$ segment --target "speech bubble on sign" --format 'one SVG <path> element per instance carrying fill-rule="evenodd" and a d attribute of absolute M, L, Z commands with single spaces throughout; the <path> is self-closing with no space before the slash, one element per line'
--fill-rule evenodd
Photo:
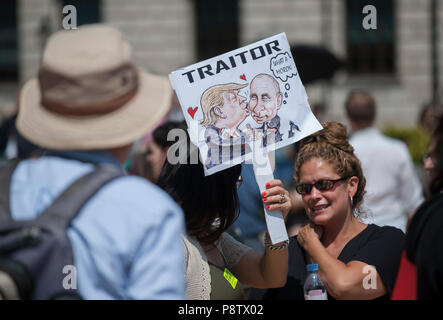
<path fill-rule="evenodd" d="M 287 52 L 278 54 L 270 60 L 270 68 L 274 75 L 274 77 L 278 78 L 282 81 L 285 82 L 290 78 L 298 74 L 295 68 L 295 64 L 293 63 L 291 55 Z"/>

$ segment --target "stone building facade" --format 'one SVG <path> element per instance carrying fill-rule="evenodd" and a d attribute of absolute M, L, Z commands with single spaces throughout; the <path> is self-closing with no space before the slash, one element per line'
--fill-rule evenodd
<path fill-rule="evenodd" d="M 320 81 L 306 87 L 311 104 L 322 103 L 326 108 L 325 120 L 344 120 L 343 103 L 348 91 L 354 88 L 365 88 L 373 92 L 379 105 L 379 126 L 394 123 L 405 125 L 415 124 L 421 105 L 431 99 L 433 83 L 443 84 L 443 76 L 440 71 L 436 80 L 432 69 L 443 70 L 443 0 L 393 0 L 390 20 L 392 31 L 393 60 L 395 64 L 395 71 L 387 74 L 362 74 L 339 70 L 331 81 Z M 133 46 L 136 61 L 152 72 L 165 75 L 178 68 L 198 61 L 205 43 L 201 41 L 205 31 L 211 38 L 211 30 L 207 29 L 201 8 L 206 0 L 97 0 L 98 20 L 118 27 L 126 34 Z M 342 60 L 348 59 L 348 37 L 350 25 L 349 0 L 223 0 L 220 8 L 224 10 L 231 4 L 236 8 L 220 22 L 233 21 L 237 26 L 233 29 L 233 44 L 241 46 L 284 31 L 291 44 L 305 44 L 325 47 Z M 13 103 L 19 87 L 28 79 L 36 74 L 41 56 L 41 51 L 48 34 L 60 28 L 63 17 L 62 8 L 66 4 L 83 1 L 53 0 L 15 0 L 17 40 L 17 78 L 12 80 L 4 79 L 0 82 L 0 107 Z M 208 9 L 210 19 L 223 19 L 217 16 L 217 6 Z M 374 3 L 377 8 L 377 0 L 357 1 L 363 4 Z M 436 23 L 432 25 L 431 15 L 435 11 Z M 377 16 L 384 18 L 383 10 L 378 9 Z M 216 45 L 224 42 L 215 37 Z M 437 52 L 438 56 L 432 58 L 432 52 Z M 356 23 L 351 28 L 362 27 Z M 365 14 L 358 12 L 363 20 Z M 431 5 L 435 1 L 437 10 Z M 217 30 L 213 34 L 221 36 Z"/>

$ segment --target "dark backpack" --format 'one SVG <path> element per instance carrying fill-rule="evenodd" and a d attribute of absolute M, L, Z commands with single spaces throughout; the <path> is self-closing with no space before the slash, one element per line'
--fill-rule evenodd
<path fill-rule="evenodd" d="M 75 284 L 65 282 L 68 276 L 75 276 L 69 272 L 75 270 L 72 249 L 67 233 L 67 229 L 80 210 L 97 191 L 108 182 L 124 174 L 113 166 L 98 165 L 95 170 L 81 177 L 72 184 L 43 212 L 34 220 L 18 221 L 12 220 L 9 207 L 9 190 L 12 173 L 18 164 L 17 159 L 0 168 L 0 300 L 25 299 L 81 299 Z"/>

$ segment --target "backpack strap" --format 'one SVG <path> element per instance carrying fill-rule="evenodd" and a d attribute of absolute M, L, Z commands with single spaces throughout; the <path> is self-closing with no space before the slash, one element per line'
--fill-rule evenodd
<path fill-rule="evenodd" d="M 82 208 L 99 189 L 107 183 L 116 178 L 125 175 L 122 171 L 110 165 L 100 165 L 93 171 L 81 177 L 72 184 L 40 215 L 38 217 L 35 222 L 42 227 L 51 229 L 54 232 L 64 232 L 69 226 L 71 222 L 76 216 Z"/>
<path fill-rule="evenodd" d="M 10 186 L 12 175 L 15 169 L 18 165 L 20 161 L 19 159 L 13 159 L 4 165 L 0 170 L 0 224 L 7 221 L 11 221 L 12 219 L 10 212 Z"/>

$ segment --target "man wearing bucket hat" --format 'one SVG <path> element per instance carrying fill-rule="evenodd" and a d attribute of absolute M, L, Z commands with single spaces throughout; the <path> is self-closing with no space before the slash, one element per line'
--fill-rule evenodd
<path fill-rule="evenodd" d="M 44 51 L 38 77 L 28 81 L 21 92 L 17 128 L 23 137 L 45 150 L 40 158 L 21 161 L 14 172 L 10 187 L 11 213 L 15 221 L 36 218 L 68 186 L 78 178 L 93 170 L 96 164 L 112 165 L 120 170 L 129 153 L 132 143 L 154 127 L 168 112 L 172 92 L 167 78 L 146 73 L 131 62 L 131 48 L 127 40 L 117 29 L 101 24 L 83 26 L 76 30 L 59 31 L 49 38 Z M 168 195 L 144 179 L 133 176 L 124 176 L 111 181 L 99 190 L 80 211 L 68 229 L 68 236 L 72 247 L 79 294 L 85 299 L 183 299 L 185 290 L 182 237 L 178 236 L 184 232 L 183 213 Z"/>

